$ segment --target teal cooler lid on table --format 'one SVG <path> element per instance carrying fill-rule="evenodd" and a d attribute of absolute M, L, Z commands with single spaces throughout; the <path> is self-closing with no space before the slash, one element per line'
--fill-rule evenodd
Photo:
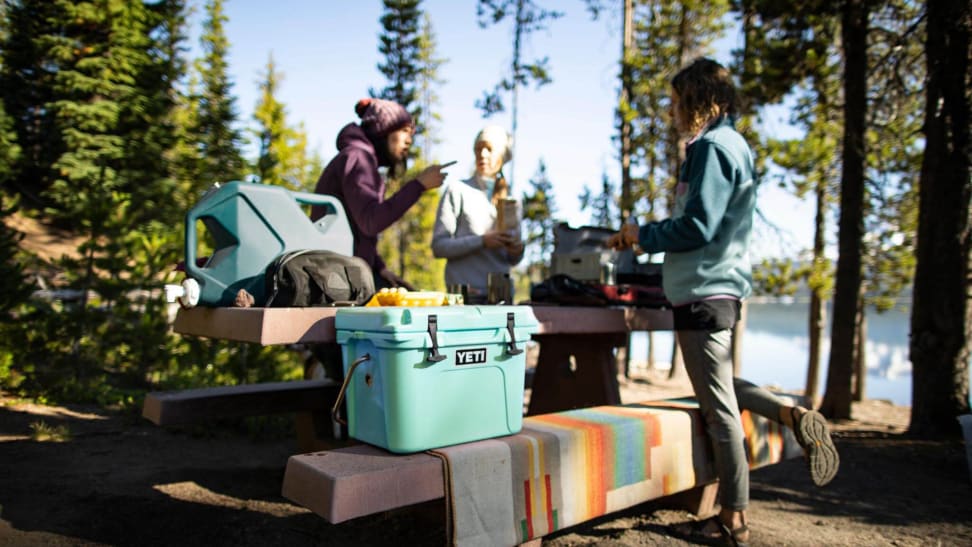
<path fill-rule="evenodd" d="M 443 306 L 439 307 L 376 307 L 342 308 L 334 316 L 337 339 L 342 348 L 347 385 L 347 416 L 350 436 L 395 452 L 407 453 L 516 433 L 522 428 L 523 386 L 525 367 L 525 344 L 540 327 L 529 306 Z M 352 363 L 366 354 L 370 357 L 351 370 Z"/>
<path fill-rule="evenodd" d="M 412 341 L 421 346 L 422 338 L 416 334 L 428 333 L 429 319 L 434 316 L 438 333 L 449 337 L 452 342 L 465 338 L 462 333 L 475 332 L 475 341 L 483 342 L 484 330 L 499 329 L 493 336 L 503 337 L 511 313 L 517 342 L 527 339 L 538 330 L 538 323 L 530 306 L 447 306 L 407 307 L 390 306 L 382 307 L 340 308 L 335 315 L 335 327 L 339 344 L 356 332 L 369 333 L 378 339 L 396 343 Z M 443 344 L 441 338 L 438 343 Z"/>

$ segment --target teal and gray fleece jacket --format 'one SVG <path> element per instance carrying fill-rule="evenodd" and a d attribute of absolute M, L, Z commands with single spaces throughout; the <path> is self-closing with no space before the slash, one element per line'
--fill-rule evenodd
<path fill-rule="evenodd" d="M 714 122 L 698 137 L 688 145 L 676 190 L 675 207 L 671 218 L 641 226 L 639 230 L 639 244 L 644 251 L 651 253 L 664 252 L 663 287 L 668 301 L 677 306 L 712 298 L 728 298 L 743 299 L 751 293 L 751 266 L 748 254 L 756 196 L 756 186 L 753 153 L 728 116 L 724 116 Z"/>

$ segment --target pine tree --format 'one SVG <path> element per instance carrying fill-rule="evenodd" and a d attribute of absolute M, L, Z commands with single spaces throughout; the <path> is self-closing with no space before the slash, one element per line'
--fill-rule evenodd
<path fill-rule="evenodd" d="M 972 163 L 970 159 L 970 100 L 972 57 L 972 9 L 967 2 L 947 2 L 932 0 L 927 3 L 927 33 L 925 39 L 927 77 L 924 81 L 925 97 L 925 120 L 923 131 L 926 143 L 921 167 L 919 224 L 917 232 L 917 266 L 911 322 L 910 357 L 913 364 L 913 401 L 909 431 L 912 435 L 959 437 L 956 417 L 970 413 L 969 373 L 972 354 L 972 303 L 969 292 L 969 277 L 972 270 Z"/>
<path fill-rule="evenodd" d="M 866 302 L 880 312 L 893 308 L 904 291 L 911 285 L 915 266 L 915 246 L 917 226 L 919 176 L 924 142 L 922 131 L 924 125 L 922 95 L 926 79 L 926 71 L 923 47 L 925 31 L 925 6 L 906 0 L 889 0 L 876 6 L 871 19 L 868 37 L 869 66 L 873 67 L 868 74 L 867 164 L 868 196 L 871 203 L 865 218 L 864 263 L 864 282 L 867 289 Z"/>
<path fill-rule="evenodd" d="M 580 197 L 580 211 L 591 210 L 590 224 L 607 228 L 616 227 L 616 219 L 620 216 L 615 213 L 618 207 L 614 188 L 608 175 L 605 172 L 602 176 L 602 181 L 600 193 L 595 195 L 591 189 L 585 186 L 584 190 Z"/>
<path fill-rule="evenodd" d="M 547 29 L 548 22 L 562 17 L 562 12 L 544 9 L 531 0 L 479 0 L 477 7 L 477 18 L 481 28 L 498 24 L 508 18 L 512 19 L 513 27 L 513 50 L 510 69 L 492 91 L 484 92 L 482 99 L 476 100 L 476 107 L 480 109 L 486 118 L 505 110 L 503 96 L 509 92 L 511 99 L 512 140 L 514 148 L 511 161 L 509 183 L 513 184 L 513 177 L 518 116 L 518 96 L 520 87 L 533 82 L 538 88 L 552 81 L 549 70 L 549 58 L 545 57 L 531 62 L 524 62 L 523 52 L 530 35 L 534 32 Z"/>
<path fill-rule="evenodd" d="M 244 175 L 245 165 L 241 152 L 242 137 L 238 129 L 234 127 L 239 119 L 232 90 L 233 84 L 228 75 L 228 56 L 229 44 L 225 34 L 224 25 L 228 20 L 224 13 L 222 0 L 207 0 L 205 10 L 207 18 L 204 22 L 204 31 L 200 39 L 204 55 L 202 59 L 197 60 L 196 69 L 200 76 L 201 94 L 199 98 L 198 124 L 194 131 L 199 135 L 200 178 L 207 184 L 238 180 Z"/>
<path fill-rule="evenodd" d="M 834 276 L 823 256 L 826 211 L 839 193 L 851 202 L 841 205 L 841 258 L 845 266 L 838 265 L 834 331 L 828 391 L 832 385 L 836 393 L 825 403 L 836 416 L 849 413 L 850 399 L 862 397 L 866 371 L 863 352 L 866 302 L 880 310 L 890 307 L 910 279 L 913 263 L 914 204 L 920 106 L 915 101 L 923 73 L 914 36 L 922 35 L 921 4 L 896 0 L 874 3 L 780 2 L 752 0 L 739 3 L 747 45 L 737 63 L 744 95 L 752 99 L 751 107 L 779 101 L 794 89 L 797 102 L 794 121 L 808 131 L 802 140 L 786 143 L 767 141 L 774 161 L 797 176 L 789 178 L 797 195 L 814 194 L 817 204 L 812 268 L 791 269 L 809 277 L 813 298 L 811 325 L 811 371 L 808 376 L 808 394 L 813 395 L 814 341 L 821 326 L 824 294 Z M 840 106 L 852 97 L 855 105 L 842 113 Z M 846 127 L 846 117 L 851 116 L 853 128 Z M 851 182 L 838 184 L 839 176 Z M 867 72 L 853 67 L 868 66 Z M 848 47 L 847 39 L 858 40 Z M 847 164 L 848 152 L 854 160 Z"/>
<path fill-rule="evenodd" d="M 418 62 L 419 66 L 418 82 L 417 86 L 419 107 L 417 111 L 423 114 L 420 127 L 416 128 L 417 155 L 427 164 L 432 162 L 431 155 L 433 148 L 440 142 L 436 135 L 436 125 L 442 122 L 441 116 L 437 111 L 440 99 L 436 90 L 446 82 L 439 77 L 439 70 L 447 61 L 436 56 L 437 40 L 429 15 L 424 13 L 423 21 L 420 29 Z"/>
<path fill-rule="evenodd" d="M 199 122 L 200 97 L 198 92 L 199 82 L 196 73 L 190 73 L 184 90 L 177 93 L 173 119 L 175 142 L 167 157 L 172 175 L 176 182 L 176 190 L 173 196 L 176 205 L 184 212 L 188 211 L 211 185 L 212 181 L 205 180 L 202 175 L 202 135 L 196 132 Z"/>
<path fill-rule="evenodd" d="M 0 253 L 0 323 L 16 317 L 10 313 L 26 300 L 32 289 L 27 285 L 24 265 L 19 255 L 18 244 L 24 235 L 7 225 L 6 218 L 17 210 L 18 199 L 9 195 L 6 190 L 7 182 L 12 179 L 15 166 L 20 155 L 20 148 L 17 144 L 12 122 L 0 101 L 0 190 Z M 0 362 L 0 385 L 3 385 L 3 362 Z"/>
<path fill-rule="evenodd" d="M 8 181 L 13 178 L 17 163 L 21 153 L 20 147 L 17 143 L 17 135 L 13 128 L 13 122 L 7 114 L 2 101 L 0 101 L 0 186 L 5 188 Z"/>
<path fill-rule="evenodd" d="M 826 303 L 833 289 L 833 264 L 825 255 L 826 220 L 838 194 L 840 166 L 838 150 L 842 120 L 838 106 L 840 98 L 840 53 L 835 42 L 836 22 L 832 13 L 792 10 L 779 14 L 758 11 L 748 4 L 742 17 L 745 46 L 737 55 L 736 71 L 740 74 L 748 111 L 755 111 L 766 102 L 778 102 L 786 91 L 785 84 L 795 89 L 795 106 L 790 122 L 806 131 L 802 138 L 787 140 L 754 137 L 774 164 L 784 170 L 778 182 L 799 197 L 813 196 L 816 206 L 813 247 L 800 263 L 791 258 L 768 259 L 753 273 L 759 291 L 765 294 L 793 294 L 801 281 L 807 284 L 811 295 L 808 329 L 809 344 L 807 378 L 804 393 L 812 402 L 817 400 L 822 341 L 826 319 Z M 761 62 L 763 58 L 782 61 L 790 55 L 797 55 L 800 61 L 795 70 Z M 794 21 L 813 31 L 796 33 Z M 788 37 L 777 41 L 767 39 L 773 34 Z M 758 74 L 754 66 L 764 68 Z M 790 38 L 789 33 L 795 34 L 799 39 Z"/>
<path fill-rule="evenodd" d="M 15 169 L 21 154 L 21 150 L 17 140 L 17 134 L 14 128 L 13 120 L 8 114 L 0 93 L 0 188 L 6 189 L 8 181 L 12 179 Z M 4 73 L 2 57 L 3 50 L 2 45 L 7 43 L 8 35 L 7 5 L 0 4 L 0 79 Z M 0 200 L 4 196 L 0 195 Z"/>
<path fill-rule="evenodd" d="M 389 83 L 380 91 L 370 90 L 371 96 L 394 101 L 405 107 L 413 117 L 417 133 L 424 132 L 418 92 L 416 86 L 420 73 L 420 60 L 423 53 L 421 49 L 420 18 L 422 13 L 419 7 L 421 0 L 383 0 L 384 12 L 380 19 L 383 30 L 379 37 L 379 51 L 385 60 L 377 67 Z"/>
<path fill-rule="evenodd" d="M 381 18 L 382 28 L 379 49 L 385 60 L 378 67 L 388 81 L 388 85 L 379 92 L 371 90 L 373 96 L 398 102 L 412 114 L 418 134 L 426 131 L 425 113 L 419 101 L 418 85 L 428 85 L 436 80 L 437 64 L 424 64 L 429 60 L 435 59 L 435 52 L 424 48 L 435 44 L 423 43 L 420 28 L 421 13 L 419 0 L 384 0 L 385 11 Z M 436 192 L 425 192 L 418 202 L 397 222 L 382 234 L 379 244 L 379 251 L 389 265 L 402 277 L 417 287 L 429 288 L 443 286 L 444 261 L 435 259 L 431 252 L 430 243 L 438 196 Z M 416 162 L 414 168 L 400 178 L 388 180 L 388 194 L 396 193 L 401 186 L 425 166 L 424 162 Z M 414 148 L 410 153 L 413 157 L 416 153 Z"/>
<path fill-rule="evenodd" d="M 530 193 L 524 192 L 522 198 L 524 238 L 527 275 L 531 282 L 540 282 L 549 276 L 549 266 L 554 245 L 554 229 L 558 222 L 556 218 L 557 208 L 553 191 L 554 185 L 549 179 L 545 162 L 541 159 L 534 175 L 530 180 Z"/>
<path fill-rule="evenodd" d="M 75 2 L 6 3 L 10 31 L 3 43 L 3 86 L 20 142 L 30 143 L 18 164 L 13 188 L 35 209 L 43 205 L 45 213 L 83 237 L 78 259 L 62 259 L 57 265 L 67 286 L 82 295 L 79 302 L 60 313 L 35 305 L 36 332 L 23 336 L 16 349 L 22 365 L 63 380 L 57 389 L 66 392 L 93 381 L 99 369 L 139 377 L 138 369 L 151 361 L 140 361 L 140 344 L 154 345 L 150 337 L 132 334 L 130 289 L 158 281 L 157 273 L 171 266 L 171 256 L 155 245 L 147 255 L 148 242 L 166 241 L 158 221 L 164 220 L 157 200 L 166 193 L 167 172 L 161 159 L 169 141 L 165 121 L 170 107 L 171 81 L 178 76 L 178 62 L 161 54 L 156 40 L 169 39 L 162 27 L 162 10 L 181 11 L 181 2 L 154 2 L 151 6 L 118 0 Z M 162 314 L 143 309 L 143 325 L 165 337 Z M 50 346 L 47 336 L 72 342 Z M 97 298 L 97 306 L 89 306 L 89 294 Z"/>
<path fill-rule="evenodd" d="M 287 187 L 296 190 L 303 189 L 308 160 L 306 153 L 306 135 L 302 127 L 294 128 L 287 124 L 285 107 L 277 98 L 278 89 L 283 76 L 277 69 L 271 53 L 268 59 L 264 74 L 260 83 L 261 96 L 253 114 L 257 127 L 253 132 L 259 146 L 258 156 L 254 165 L 254 176 L 262 183 Z"/>
<path fill-rule="evenodd" d="M 125 184 L 125 191 L 131 194 L 137 213 L 132 222 L 155 220 L 167 226 L 180 225 L 184 211 L 175 197 L 179 187 L 169 159 L 177 143 L 177 130 L 176 111 L 179 98 L 177 83 L 184 78 L 187 67 L 184 57 L 186 36 L 185 31 L 187 13 L 184 0 L 161 0 L 156 2 L 145 2 L 144 15 L 147 41 L 144 62 L 136 80 L 136 98 L 131 107 L 121 113 L 121 132 L 127 135 L 124 156 L 120 172 Z"/>
<path fill-rule="evenodd" d="M 316 186 L 317 181 L 319 177 L 326 165 L 319 151 L 315 149 L 307 158 L 307 162 L 303 173 L 300 179 L 302 184 L 301 189 L 304 191 L 313 192 Z M 300 128 L 303 133 L 305 131 L 302 124 Z"/>
<path fill-rule="evenodd" d="M 670 80 L 689 60 L 709 52 L 712 42 L 725 28 L 724 18 L 728 7 L 725 2 L 684 2 L 676 4 L 654 0 L 634 4 L 633 18 L 633 49 L 625 61 L 621 71 L 631 76 L 631 94 L 629 104 L 619 104 L 619 117 L 631 124 L 631 148 L 636 152 L 631 159 L 632 178 L 631 201 L 632 212 L 640 211 L 647 221 L 661 216 L 657 211 L 664 205 L 671 211 L 672 195 L 681 157 L 680 144 L 669 114 Z"/>
<path fill-rule="evenodd" d="M 13 122 L 16 139 L 22 150 L 14 177 L 6 183 L 12 192 L 23 197 L 22 205 L 31 209 L 42 209 L 50 203 L 43 195 L 55 178 L 55 172 L 52 168 L 54 161 L 62 154 L 64 147 L 60 134 L 55 128 L 55 111 L 49 107 L 53 100 L 54 78 L 58 71 L 49 69 L 60 65 L 51 56 L 45 38 L 58 31 L 62 14 L 61 6 L 53 2 L 21 2 L 5 2 L 3 43 L 1 47 L 3 62 L 0 68 L 0 98 Z"/>

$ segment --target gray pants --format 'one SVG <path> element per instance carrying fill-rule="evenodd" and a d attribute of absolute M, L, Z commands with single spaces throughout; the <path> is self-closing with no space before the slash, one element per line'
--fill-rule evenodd
<path fill-rule="evenodd" d="M 677 331 L 676 336 L 684 358 L 685 367 L 697 398 L 714 454 L 716 468 L 720 483 L 719 491 L 720 503 L 723 509 L 740 511 L 747 508 L 749 500 L 749 467 L 744 448 L 744 436 L 740 416 L 740 409 L 745 409 L 774 421 L 779 421 L 780 408 L 786 405 L 771 393 L 749 382 L 734 377 L 731 355 L 731 328 L 714 331 Z"/>

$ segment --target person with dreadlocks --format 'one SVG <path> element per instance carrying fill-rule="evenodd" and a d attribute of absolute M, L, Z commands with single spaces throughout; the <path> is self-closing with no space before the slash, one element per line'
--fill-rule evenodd
<path fill-rule="evenodd" d="M 438 207 L 431 245 L 435 257 L 447 259 L 445 274 L 446 285 L 467 285 L 469 303 L 484 303 L 487 295 L 487 281 L 489 273 L 506 273 L 524 257 L 524 247 L 519 221 L 513 230 L 503 226 L 497 226 L 498 210 L 509 196 L 510 189 L 501 169 L 512 157 L 512 138 L 504 129 L 494 124 L 482 129 L 474 139 L 475 170 L 471 178 L 446 185 Z M 516 218 L 522 217 L 517 209 Z"/>

